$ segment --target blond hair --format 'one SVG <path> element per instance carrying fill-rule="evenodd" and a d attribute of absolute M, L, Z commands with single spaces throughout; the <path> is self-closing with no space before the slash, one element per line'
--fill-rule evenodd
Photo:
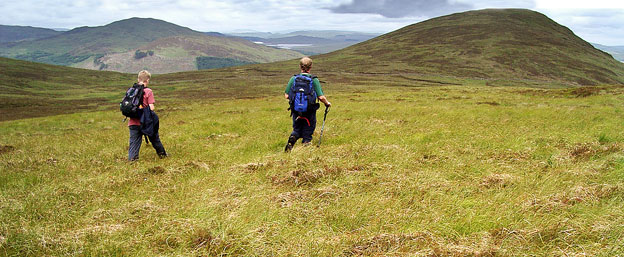
<path fill-rule="evenodd" d="M 303 57 L 300 61 L 300 66 L 302 71 L 309 71 L 311 69 L 312 65 L 312 59 L 308 57 Z"/>
<path fill-rule="evenodd" d="M 147 70 L 143 70 L 138 73 L 138 82 L 145 82 L 151 79 L 151 75 Z"/>

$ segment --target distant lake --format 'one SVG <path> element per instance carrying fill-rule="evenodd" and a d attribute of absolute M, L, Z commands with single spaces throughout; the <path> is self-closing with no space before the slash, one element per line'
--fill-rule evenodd
<path fill-rule="evenodd" d="M 266 43 L 259 41 L 253 42 L 257 44 L 262 44 L 267 46 L 274 47 L 282 49 L 291 49 L 295 47 L 309 47 L 314 45 L 312 44 L 264 44 Z"/>

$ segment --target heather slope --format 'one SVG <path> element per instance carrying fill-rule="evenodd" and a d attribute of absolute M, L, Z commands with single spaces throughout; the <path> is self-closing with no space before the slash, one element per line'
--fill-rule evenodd
<path fill-rule="evenodd" d="M 534 11 L 518 9 L 489 9 L 454 14 L 436 18 L 412 25 L 342 50 L 324 55 L 317 59 L 326 66 L 347 71 L 360 72 L 400 72 L 489 79 L 549 81 L 580 85 L 591 85 L 609 83 L 619 84 L 624 83 L 624 64 L 615 60 L 609 55 L 595 48 L 577 36 L 569 29 L 556 23 L 544 15 Z"/>

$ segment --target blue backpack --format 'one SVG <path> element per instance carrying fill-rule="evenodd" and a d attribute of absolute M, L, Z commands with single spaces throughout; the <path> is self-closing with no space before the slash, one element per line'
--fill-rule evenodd
<path fill-rule="evenodd" d="M 304 113 L 310 111 L 314 111 L 314 104 L 316 103 L 317 95 L 314 89 L 314 85 L 313 80 L 318 77 L 314 76 L 309 77 L 307 76 L 299 74 L 294 75 L 295 79 L 289 93 L 290 107 L 292 113 L 300 116 Z"/>

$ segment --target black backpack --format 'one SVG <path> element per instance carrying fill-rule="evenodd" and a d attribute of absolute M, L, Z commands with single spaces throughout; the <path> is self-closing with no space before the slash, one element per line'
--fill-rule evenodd
<path fill-rule="evenodd" d="M 302 116 L 303 113 L 307 113 L 310 111 L 316 111 L 315 106 L 317 95 L 314 89 L 314 85 L 313 80 L 318 77 L 312 75 L 311 77 L 306 76 L 304 75 L 298 74 L 294 75 L 295 79 L 289 93 L 289 98 L 290 108 L 293 113 Z"/>
<path fill-rule="evenodd" d="M 120 109 L 123 115 L 130 118 L 140 118 L 142 114 L 144 90 L 144 85 L 142 84 L 135 83 L 132 87 L 128 89 L 123 99 L 120 103 Z"/>

